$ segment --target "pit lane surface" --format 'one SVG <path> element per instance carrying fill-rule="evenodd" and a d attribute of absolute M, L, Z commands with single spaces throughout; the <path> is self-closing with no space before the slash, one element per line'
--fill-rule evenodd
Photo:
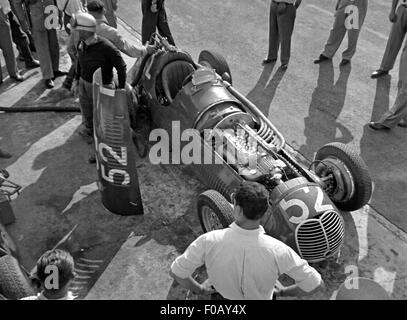
<path fill-rule="evenodd" d="M 6 115 L 0 114 L 1 147 L 15 154 L 12 159 L 1 161 L 1 166 L 9 169 L 14 180 L 24 186 L 22 194 L 13 204 L 17 219 L 16 223 L 8 228 L 21 249 L 22 263 L 30 269 L 41 253 L 55 245 L 75 224 L 79 225 L 67 247 L 75 255 L 79 276 L 73 289 L 82 297 L 95 298 L 154 299 L 177 298 L 184 299 L 187 293 L 174 285 L 168 275 L 169 264 L 201 232 L 196 214 L 195 201 L 202 187 L 194 178 L 178 168 L 169 166 L 153 166 L 147 161 L 138 161 L 141 190 L 146 211 L 144 217 L 119 217 L 106 212 L 101 205 L 99 193 L 95 189 L 96 173 L 93 166 L 86 163 L 91 148 L 76 134 L 81 117 L 68 114 L 24 114 Z M 269 68 L 263 69 L 259 63 L 267 51 L 267 18 L 268 2 L 222 1 L 167 1 L 169 18 L 177 44 L 197 57 L 202 48 L 215 48 L 226 56 L 231 66 L 236 87 L 259 105 L 284 134 L 288 142 L 298 148 L 309 145 L 308 157 L 322 144 L 335 140 L 341 141 L 342 131 L 335 128 L 335 136 L 330 130 L 333 123 L 344 123 L 352 133 L 351 143 L 358 147 L 363 136 L 363 126 L 369 119 L 373 109 L 381 108 L 380 100 L 386 105 L 386 90 L 374 95 L 376 82 L 367 77 L 378 64 L 384 47 L 383 34 L 387 34 L 387 22 L 379 15 L 388 9 L 384 1 L 371 4 L 377 23 L 370 22 L 369 41 L 363 39 L 368 35 L 362 32 L 361 44 L 369 43 L 369 50 L 360 47 L 349 77 L 347 95 L 340 116 L 333 116 L 340 99 L 326 81 L 332 74 L 324 69 L 318 85 L 319 68 L 311 63 L 326 39 L 331 22 L 328 12 L 333 6 L 333 1 L 322 4 L 316 1 L 304 1 L 303 5 L 312 5 L 324 10 L 326 15 L 322 22 L 318 22 L 313 7 L 302 6 L 303 13 L 299 12 L 291 66 L 284 75 Z M 358 265 L 361 275 L 377 279 L 394 298 L 406 298 L 406 240 L 368 207 L 360 212 L 345 216 L 347 233 L 340 266 L 331 266 L 322 270 L 330 288 L 321 296 L 312 298 L 328 298 L 344 279 L 344 268 L 352 264 Z M 0 103 L 11 107 L 52 101 L 58 105 L 74 105 L 74 100 L 54 91 L 44 90 L 37 68 L 26 73 L 30 78 L 17 86 L 7 79 L 0 89 Z M 404 146 L 400 143 L 393 153 L 397 157 L 400 174 L 394 173 L 389 179 L 402 182 L 399 189 L 391 189 L 391 184 L 383 186 L 383 199 L 391 199 L 392 194 L 400 200 L 405 180 L 399 180 L 406 171 L 402 164 Z M 140 31 L 140 1 L 123 1 L 118 15 Z M 382 146 L 371 146 L 371 160 L 381 165 L 389 164 L 388 155 L 380 163 L 375 154 L 395 140 L 400 142 L 404 132 L 398 129 L 382 139 L 382 134 L 370 135 L 381 139 Z M 393 102 L 396 84 L 392 79 L 389 100 Z M 306 127 L 311 131 L 304 134 L 304 122 L 307 117 L 314 121 Z M 393 171 L 377 172 L 371 169 L 372 175 L 388 175 Z M 66 54 L 61 62 L 65 68 L 70 64 Z M 397 204 L 389 202 L 381 205 L 389 208 Z M 362 65 L 364 61 L 370 61 L 375 67 Z M 369 60 L 362 55 L 374 51 Z M 314 30 L 308 25 L 315 23 L 320 27 Z M 130 33 L 119 26 L 127 38 Z M 314 107 L 310 108 L 314 90 Z M 62 83 L 61 79 L 57 79 L 56 88 Z M 334 66 L 336 74 L 338 69 L 336 58 Z M 232 16 L 228 19 L 224 18 L 227 12 Z M 313 128 L 319 124 L 320 130 Z"/>
<path fill-rule="evenodd" d="M 380 0 L 370 1 L 367 16 L 360 36 L 357 52 L 350 66 L 339 68 L 341 53 L 344 49 L 343 44 L 332 63 L 328 62 L 317 66 L 312 62 L 321 53 L 333 22 L 333 11 L 337 0 L 305 0 L 298 11 L 293 40 L 291 61 L 287 72 L 281 71 L 279 60 L 275 66 L 262 67 L 261 62 L 268 52 L 268 20 L 269 0 L 225 0 L 221 1 L 209 0 L 166 0 L 166 6 L 170 27 L 178 47 L 185 49 L 197 58 L 202 49 L 213 49 L 224 55 L 230 65 L 234 86 L 256 104 L 283 133 L 288 143 L 308 158 L 312 158 L 317 149 L 329 142 L 338 141 L 352 145 L 358 150 L 368 166 L 375 185 L 371 206 L 397 226 L 407 231 L 406 209 L 407 205 L 407 129 L 397 128 L 388 133 L 374 132 L 365 125 L 372 119 L 377 120 L 393 103 L 396 92 L 398 76 L 398 59 L 391 75 L 377 80 L 370 79 L 370 74 L 380 65 L 390 28 L 388 17 L 390 1 Z M 136 30 L 141 30 L 141 1 L 122 0 L 119 10 L 119 16 Z"/>

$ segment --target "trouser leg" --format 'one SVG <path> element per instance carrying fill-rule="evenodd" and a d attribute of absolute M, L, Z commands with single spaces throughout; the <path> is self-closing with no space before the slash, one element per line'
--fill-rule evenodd
<path fill-rule="evenodd" d="M 157 28 L 161 36 L 165 37 L 168 41 L 170 44 L 175 46 L 175 43 L 169 27 L 168 22 L 166 11 L 164 6 L 159 10 L 158 15 Z"/>
<path fill-rule="evenodd" d="M 79 99 L 82 117 L 82 124 L 88 129 L 92 131 L 93 131 L 93 88 L 92 83 L 89 83 L 85 81 L 81 78 L 79 82 Z"/>
<path fill-rule="evenodd" d="M 53 64 L 51 58 L 48 35 L 48 31 L 34 31 L 33 35 L 35 40 L 38 56 L 40 62 L 40 66 L 43 78 L 44 79 L 51 79 L 54 77 L 53 68 Z"/>
<path fill-rule="evenodd" d="M 0 47 L 2 51 L 5 60 L 6 66 L 8 72 L 10 77 L 15 77 L 18 71 L 16 61 L 15 55 L 14 54 L 12 38 L 10 25 L 8 19 L 8 17 L 4 15 L 0 9 Z"/>
<path fill-rule="evenodd" d="M 142 43 L 144 44 L 148 41 L 149 41 L 151 36 L 156 30 L 158 18 L 158 13 L 153 13 L 150 8 L 151 4 L 151 0 L 142 0 L 141 4 L 142 6 L 142 15 L 143 13 L 142 22 Z"/>
<path fill-rule="evenodd" d="M 276 3 L 272 2 L 270 6 L 269 23 L 269 46 L 267 58 L 272 60 L 276 60 L 278 56 L 278 51 L 280 42 L 278 26 L 277 19 L 277 7 Z"/>
<path fill-rule="evenodd" d="M 361 28 L 362 28 L 366 16 L 367 10 L 367 0 L 356 0 L 355 5 L 358 9 L 358 15 L 359 23 L 357 27 L 357 29 L 352 29 L 348 30 L 348 47 L 343 53 L 343 59 L 350 60 L 351 60 L 355 53 L 356 52 L 357 44 Z"/>
<path fill-rule="evenodd" d="M 278 26 L 279 36 L 281 43 L 281 63 L 283 64 L 288 63 L 290 59 L 291 47 L 291 40 L 295 22 L 296 14 L 296 9 L 294 5 L 287 5 L 286 13 L 277 17 L 278 22 Z"/>
<path fill-rule="evenodd" d="M 379 121 L 381 123 L 386 126 L 390 128 L 394 127 L 403 119 L 407 120 L 407 46 L 405 46 L 402 53 L 400 61 L 399 73 L 398 92 L 395 102 L 392 108 L 383 115 Z"/>
<path fill-rule="evenodd" d="M 330 35 L 326 44 L 324 50 L 322 54 L 327 57 L 332 58 L 337 51 L 346 33 L 346 29 L 345 24 L 346 15 L 343 8 L 338 10 L 337 10 L 335 14 L 335 18 L 333 27 L 330 32 Z"/>
<path fill-rule="evenodd" d="M 48 38 L 49 44 L 50 54 L 53 71 L 58 71 L 59 69 L 59 45 L 57 35 L 57 33 L 55 29 L 49 29 L 51 30 L 47 30 L 48 34 Z"/>
<path fill-rule="evenodd" d="M 381 71 L 382 70 L 388 71 L 393 69 L 396 59 L 404 40 L 406 32 L 407 22 L 407 8 L 400 6 L 397 11 L 397 19 L 395 23 L 393 23 L 391 29 L 387 43 L 380 67 Z"/>

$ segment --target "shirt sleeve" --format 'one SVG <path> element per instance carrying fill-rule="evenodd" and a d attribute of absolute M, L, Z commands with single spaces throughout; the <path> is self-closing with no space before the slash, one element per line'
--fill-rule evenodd
<path fill-rule="evenodd" d="M 113 66 L 117 71 L 118 77 L 118 85 L 119 89 L 123 89 L 125 88 L 126 80 L 126 71 L 127 67 L 125 62 L 122 57 L 120 51 L 111 44 L 107 46 L 109 51 L 110 51 L 108 55 L 110 61 Z"/>
<path fill-rule="evenodd" d="M 313 267 L 309 266 L 307 261 L 299 257 L 299 255 L 293 250 L 289 247 L 287 245 L 284 249 L 285 252 L 279 256 L 277 262 L 280 274 L 286 274 L 292 278 L 300 288 L 306 292 L 310 292 L 316 288 L 321 284 L 322 280 L 321 276 Z"/>
<path fill-rule="evenodd" d="M 138 45 L 132 45 L 121 36 L 117 29 L 112 28 L 108 28 L 107 32 L 109 33 L 109 37 L 105 37 L 107 38 L 122 52 L 131 57 L 136 58 L 140 57 L 144 55 L 145 55 L 146 51 L 145 47 L 140 44 Z"/>
<path fill-rule="evenodd" d="M 204 265 L 205 261 L 205 255 L 206 239 L 205 234 L 199 237 L 193 242 L 189 246 L 183 254 L 175 259 L 171 266 L 171 270 L 174 274 L 180 278 L 185 279 L 192 275 L 193 272 L 200 266 Z"/>

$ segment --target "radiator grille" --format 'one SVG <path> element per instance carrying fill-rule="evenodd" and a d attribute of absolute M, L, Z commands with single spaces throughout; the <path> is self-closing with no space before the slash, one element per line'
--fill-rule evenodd
<path fill-rule="evenodd" d="M 297 226 L 296 233 L 296 241 L 299 252 L 302 258 L 310 262 L 315 262 L 323 260 L 335 254 L 340 248 L 344 240 L 344 225 L 341 217 L 337 212 L 329 211 L 316 218 L 307 220 Z"/>

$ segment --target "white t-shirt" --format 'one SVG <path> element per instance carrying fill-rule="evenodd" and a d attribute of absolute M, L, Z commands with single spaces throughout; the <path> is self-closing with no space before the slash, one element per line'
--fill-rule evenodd
<path fill-rule="evenodd" d="M 64 13 L 70 16 L 71 16 L 79 11 L 80 12 L 85 12 L 85 10 L 83 7 L 81 0 L 56 0 L 56 2 L 57 6 L 60 11 L 64 11 Z M 64 10 L 65 7 L 65 12 Z"/>
<path fill-rule="evenodd" d="M 239 227 L 236 223 L 232 223 L 229 228 L 213 231 L 202 235 L 189 245 L 186 251 L 173 262 L 171 269 L 174 274 L 183 279 L 187 278 L 199 267 L 205 264 L 208 275 L 208 281 L 224 298 L 234 300 L 241 300 L 245 299 L 262 300 L 272 299 L 275 284 L 280 274 L 286 274 L 295 280 L 301 289 L 307 292 L 312 291 L 321 284 L 321 276 L 316 270 L 308 265 L 307 261 L 300 258 L 296 252 L 282 242 L 267 235 L 261 226 L 255 230 L 247 230 Z"/>

